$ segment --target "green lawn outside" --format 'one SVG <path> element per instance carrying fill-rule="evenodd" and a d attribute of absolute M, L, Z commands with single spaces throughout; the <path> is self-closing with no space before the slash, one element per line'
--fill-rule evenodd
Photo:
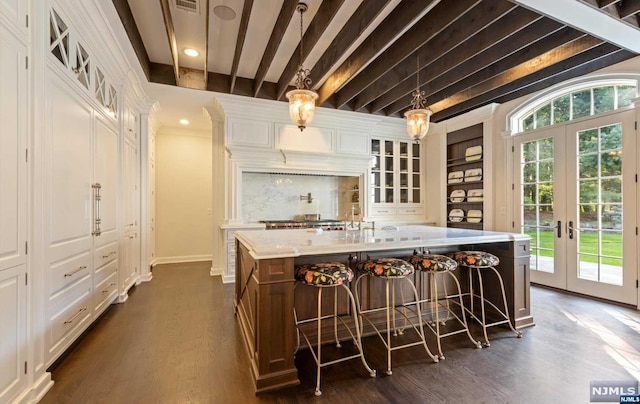
<path fill-rule="evenodd" d="M 597 263 L 598 245 L 598 234 L 594 232 L 583 232 L 579 234 L 580 252 L 584 254 L 594 254 L 594 256 L 586 255 L 581 255 L 581 261 Z M 538 251 L 540 256 L 553 257 L 552 251 L 555 235 L 555 231 L 539 231 L 539 244 L 536 244 L 536 233 L 534 229 L 523 232 L 532 238 L 531 243 L 532 253 L 536 247 L 542 248 Z M 622 234 L 614 234 L 606 233 L 602 235 L 602 251 L 599 253 L 602 255 L 622 258 Z M 621 262 L 617 259 L 603 258 L 603 264 L 620 266 Z"/>

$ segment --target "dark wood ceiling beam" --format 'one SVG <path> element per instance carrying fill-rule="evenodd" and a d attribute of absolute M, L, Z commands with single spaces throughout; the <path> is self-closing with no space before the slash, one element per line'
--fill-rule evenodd
<path fill-rule="evenodd" d="M 210 18 L 210 7 L 209 0 L 205 0 L 205 33 L 204 58 L 204 69 L 203 71 L 204 89 L 206 89 L 208 85 L 208 66 L 209 44 L 209 40 Z"/>
<path fill-rule="evenodd" d="M 456 68 L 421 86 L 421 90 L 425 92 L 427 100 L 430 104 L 443 99 L 452 94 L 460 93 L 476 85 L 508 71 L 557 48 L 561 47 L 585 35 L 587 35 L 570 27 L 563 27 L 548 35 L 542 35 L 537 38 L 529 37 L 529 44 L 516 43 L 519 38 L 515 38 L 507 44 L 492 46 L 491 51 L 470 59 Z M 402 97 L 386 108 L 388 112 L 398 112 L 408 106 L 409 97 Z M 515 45 L 521 45 L 517 49 Z"/>
<path fill-rule="evenodd" d="M 501 1 L 480 3 L 476 0 L 460 0 L 453 2 L 441 2 L 432 9 L 406 32 L 390 47 L 378 56 L 341 89 L 334 95 L 334 106 L 339 107 L 344 105 L 389 71 L 409 57 L 414 67 L 411 71 L 415 72 L 416 60 L 414 54 L 416 50 L 446 31 L 448 36 L 454 35 L 448 44 L 457 43 L 458 37 L 471 34 L 464 25 L 473 26 L 475 21 L 491 19 L 498 16 L 516 6 L 506 1 Z M 445 35 L 442 42 L 447 42 Z"/>
<path fill-rule="evenodd" d="M 337 68 L 323 84 L 318 91 L 319 94 L 318 105 L 324 104 L 335 92 L 383 49 L 403 30 L 405 26 L 415 20 L 415 16 L 420 13 L 434 2 L 434 0 L 414 0 L 400 2 L 393 10 L 343 63 Z"/>
<path fill-rule="evenodd" d="M 147 80 L 150 80 L 151 74 L 151 62 L 149 58 L 136 23 L 127 0 L 111 0 L 118 14 L 139 62 Z"/>
<path fill-rule="evenodd" d="M 420 60 L 420 70 L 424 71 L 427 66 L 431 65 L 442 56 L 450 52 L 468 41 L 473 42 L 472 46 L 465 50 L 464 56 L 468 58 L 496 41 L 500 41 L 541 16 L 521 7 L 517 7 L 509 3 L 503 3 L 513 8 L 507 15 L 497 7 L 490 11 L 475 8 L 440 32 L 424 45 L 415 53 L 400 63 L 371 84 L 356 96 L 355 109 L 359 110 L 392 89 L 401 85 L 415 87 L 416 57 Z M 502 16 L 510 22 L 506 24 L 493 24 Z M 480 12 L 477 18 L 467 18 L 476 12 Z M 342 90 L 337 94 L 339 98 Z M 366 74 L 367 69 L 362 73 Z"/>
<path fill-rule="evenodd" d="M 179 81 L 179 64 L 178 55 L 177 44 L 174 27 L 169 5 L 168 0 L 159 0 L 161 8 L 165 26 L 170 49 L 175 77 L 176 83 L 180 82 Z"/>
<path fill-rule="evenodd" d="M 300 43 L 292 55 L 278 81 L 278 89 L 277 100 L 282 99 L 290 83 L 294 78 L 300 64 L 302 64 L 308 55 L 327 28 L 335 16 L 345 0 L 323 0 L 313 20 L 303 35 L 302 43 Z M 304 60 L 300 60 L 300 46 L 304 44 L 302 57 Z"/>
<path fill-rule="evenodd" d="M 624 19 L 640 12 L 640 0 L 625 0 L 619 4 L 618 8 L 619 10 L 620 18 Z"/>
<path fill-rule="evenodd" d="M 230 77 L 229 88 L 229 92 L 233 95 L 237 76 L 237 72 L 242 51 L 246 35 L 253 4 L 253 0 L 244 0 L 244 3 L 236 44 Z"/>
<path fill-rule="evenodd" d="M 455 105 L 480 96 L 495 89 L 528 76 L 536 77 L 536 73 L 548 67 L 552 66 L 556 67 L 566 65 L 567 60 L 577 55 L 586 55 L 588 50 L 595 48 L 604 43 L 601 39 L 595 38 L 590 36 L 586 36 L 539 55 L 517 66 L 511 68 L 486 80 L 479 83 L 472 87 L 456 93 L 444 92 L 438 97 L 434 97 L 437 101 L 429 105 L 434 113 L 450 108 Z M 387 111 L 393 114 L 399 110 L 394 108 Z"/>
<path fill-rule="evenodd" d="M 449 108 L 436 113 L 431 117 L 435 123 L 469 111 L 492 102 L 503 103 L 544 89 L 567 80 L 587 74 L 636 56 L 633 52 L 622 49 L 610 44 L 605 43 L 590 50 L 530 75 L 506 84 L 482 95 L 464 102 L 458 103 Z"/>
<path fill-rule="evenodd" d="M 506 23 L 502 19 L 491 25 L 481 32 L 438 59 L 421 71 L 420 82 L 421 87 L 446 74 L 450 77 L 453 83 L 517 51 L 555 31 L 562 28 L 562 24 L 548 18 L 544 18 L 534 13 L 527 15 L 520 19 L 515 16 L 516 12 L 531 12 L 523 8 L 519 8 L 503 18 L 510 22 Z M 369 111 L 373 113 L 377 112 L 399 100 L 406 98 L 415 90 L 415 80 L 405 80 L 396 86 L 393 90 L 383 94 L 370 104 Z M 515 32 L 510 32 L 526 24 L 530 18 L 538 19 L 534 22 Z M 494 38 L 499 38 L 498 42 Z"/>
<path fill-rule="evenodd" d="M 389 4 L 391 0 L 367 0 L 362 2 L 341 30 L 332 41 L 330 45 L 311 70 L 310 77 L 313 83 L 318 83 L 371 24 L 384 8 Z"/>
<path fill-rule="evenodd" d="M 257 98 L 265 78 L 281 43 L 287 28 L 295 13 L 298 0 L 284 0 L 277 19 L 257 70 L 254 80 L 253 96 Z"/>

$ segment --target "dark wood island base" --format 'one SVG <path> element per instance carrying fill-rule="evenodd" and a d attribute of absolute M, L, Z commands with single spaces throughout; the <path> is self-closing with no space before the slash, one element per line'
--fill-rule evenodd
<path fill-rule="evenodd" d="M 481 237 L 463 238 L 450 236 L 452 229 L 448 229 L 447 243 L 440 239 L 418 240 L 410 235 L 398 238 L 401 243 L 388 242 L 389 238 L 375 238 L 370 241 L 345 243 L 332 249 L 317 243 L 319 235 L 310 236 L 302 230 L 275 230 L 259 232 L 236 233 L 236 290 L 235 305 L 236 313 L 248 351 L 256 393 L 263 392 L 299 384 L 298 372 L 293 361 L 297 343 L 293 311 L 294 303 L 301 319 L 306 317 L 304 313 L 313 313 L 314 308 L 307 302 L 316 300 L 311 289 L 299 288 L 294 300 L 294 264 L 300 262 L 334 260 L 338 259 L 345 262 L 349 255 L 356 259 L 362 255 L 400 257 L 411 255 L 413 249 L 426 247 L 432 251 L 441 252 L 474 249 L 490 252 L 500 258 L 498 269 L 504 281 L 511 319 L 516 329 L 531 326 L 535 323 L 530 312 L 529 275 L 529 241 L 527 236 L 508 238 L 504 241 L 491 241 L 497 237 Z M 291 237 L 293 233 L 299 233 L 296 243 L 312 246 L 306 251 L 298 245 L 293 245 L 292 250 L 282 251 L 279 258 L 274 250 L 273 236 Z M 368 307 L 381 306 L 383 293 L 381 287 L 371 283 L 361 291 Z M 497 281 L 488 276 L 485 282 L 485 292 L 488 299 L 495 302 L 502 302 Z M 466 272 L 457 270 L 463 290 L 468 283 Z M 267 238 L 273 243 L 262 250 L 260 243 Z M 344 301 L 340 307 L 346 313 L 349 309 Z M 509 234 L 477 231 L 478 234 Z M 327 332 L 332 332 L 332 324 L 327 323 Z M 339 232 L 334 232 L 331 237 L 340 238 Z M 374 244 L 378 239 L 387 241 Z M 421 293 L 429 293 L 424 287 Z M 463 230 L 464 234 L 475 231 Z"/>

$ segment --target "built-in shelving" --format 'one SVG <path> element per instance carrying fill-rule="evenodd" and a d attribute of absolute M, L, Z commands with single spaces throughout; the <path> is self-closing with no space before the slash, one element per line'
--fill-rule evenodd
<path fill-rule="evenodd" d="M 459 130 L 447 134 L 447 159 L 446 163 L 447 169 L 447 193 L 446 197 L 447 215 L 447 227 L 474 229 L 483 229 L 484 207 L 484 172 L 481 173 L 480 180 L 465 181 L 467 170 L 483 170 L 483 125 L 479 124 Z M 483 196 L 481 201 L 468 201 L 468 193 L 472 190 L 483 190 Z M 482 211 L 482 217 L 478 223 L 469 220 L 469 211 Z M 458 171 L 463 173 L 461 182 L 451 183 L 450 174 Z M 451 193 L 457 190 L 462 190 L 465 194 L 461 202 L 459 197 L 452 200 Z M 461 221 L 451 221 L 452 214 L 459 213 L 461 209 L 463 216 Z M 478 152 L 469 154 L 473 150 L 481 150 Z"/>

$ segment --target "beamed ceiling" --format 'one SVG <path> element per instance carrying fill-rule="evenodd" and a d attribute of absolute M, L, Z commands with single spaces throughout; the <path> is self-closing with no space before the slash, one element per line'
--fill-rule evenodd
<path fill-rule="evenodd" d="M 399 117 L 409 107 L 419 65 L 419 87 L 424 91 L 435 122 L 449 118 L 493 102 L 501 103 L 636 56 L 633 52 L 506 0 L 308 0 L 309 11 L 304 14 L 303 65 L 310 70 L 314 88 L 319 94 L 318 106 Z M 292 88 L 299 60 L 299 14 L 295 11 L 298 0 L 112 0 L 149 82 L 208 90 L 264 99 L 286 101 L 285 92 Z M 615 6 L 620 17 L 637 22 L 640 1 L 586 1 L 592 7 Z M 181 51 L 187 47 L 199 50 L 200 56 L 191 59 Z M 175 2 L 193 7 L 196 11 L 186 11 Z"/>

